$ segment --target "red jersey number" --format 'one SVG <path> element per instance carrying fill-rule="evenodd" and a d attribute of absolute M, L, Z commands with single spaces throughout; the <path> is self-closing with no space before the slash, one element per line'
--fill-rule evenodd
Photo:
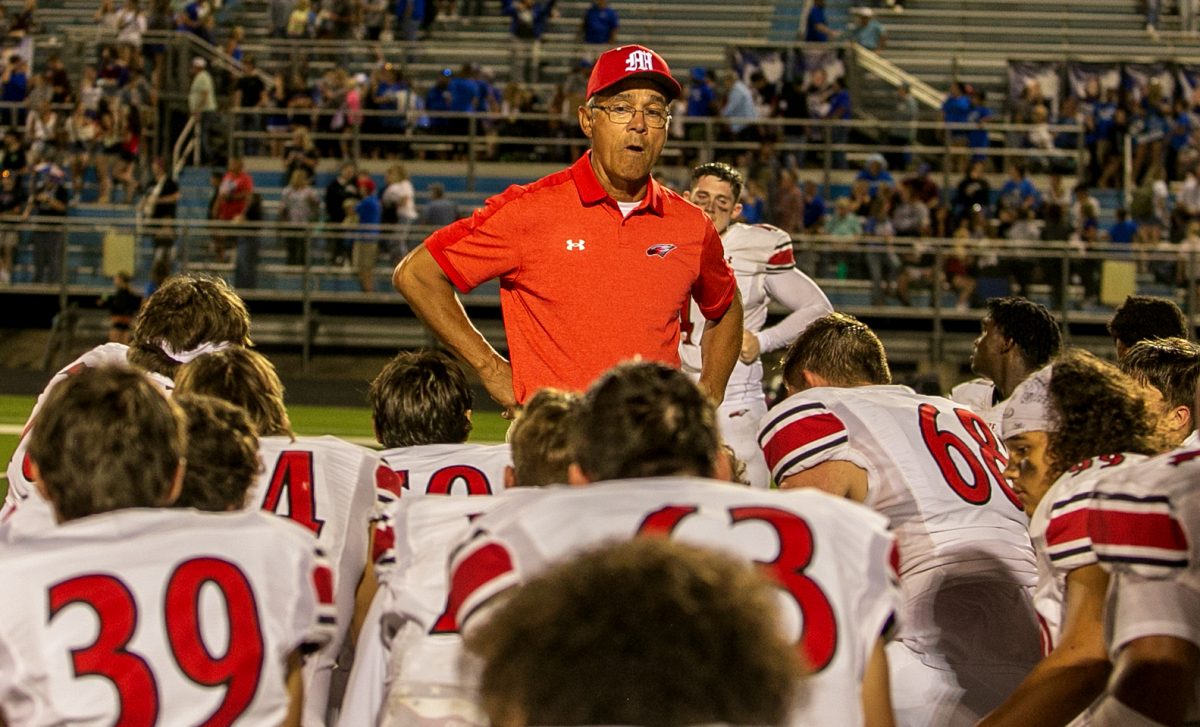
<path fill-rule="evenodd" d="M 1012 491 L 1003 475 L 1007 460 L 993 432 L 981 418 L 967 409 L 955 408 L 953 412 L 971 440 L 970 444 L 953 431 L 938 429 L 937 418 L 940 412 L 934 405 L 923 403 L 918 407 L 919 427 L 923 441 L 938 467 L 943 479 L 955 494 L 972 505 L 986 505 L 990 500 L 994 483 L 1018 510 L 1023 509 L 1019 500 Z M 970 477 L 964 476 L 959 463 L 966 466 Z"/>
<path fill-rule="evenodd" d="M 459 483 L 465 485 L 467 496 L 484 495 L 489 495 L 494 492 L 486 473 L 475 467 L 467 465 L 451 465 L 435 471 L 430 477 L 426 485 L 426 494 L 435 495 L 451 495 L 455 486 Z M 396 470 L 395 473 L 403 490 L 411 489 L 412 482 L 409 470 Z"/>
<path fill-rule="evenodd" d="M 728 511 L 732 525 L 749 521 L 763 522 L 775 530 L 779 541 L 778 556 L 771 562 L 757 561 L 767 575 L 793 598 L 801 612 L 802 630 L 798 647 L 815 673 L 829 666 L 836 652 L 838 630 L 835 613 L 831 603 L 818 584 L 805 574 L 805 570 L 811 563 L 814 550 L 814 543 L 811 529 L 805 520 L 791 512 L 764 506 L 731 507 Z M 671 505 L 649 514 L 639 528 L 638 535 L 669 536 L 684 519 L 698 511 L 696 506 Z"/>
<path fill-rule="evenodd" d="M 280 515 L 280 506 L 286 499 L 287 505 L 286 517 L 304 526 L 319 536 L 325 522 L 317 516 L 313 455 L 312 451 L 283 451 L 280 456 L 274 470 L 261 509 Z"/>
<path fill-rule="evenodd" d="M 248 579 L 235 564 L 214 558 L 198 558 L 181 563 L 169 577 L 164 602 L 164 617 L 171 655 L 180 671 L 190 680 L 204 687 L 222 687 L 226 690 L 220 706 L 200 724 L 212 726 L 231 724 L 252 702 L 260 682 L 265 651 L 255 598 Z M 147 659 L 127 649 L 137 627 L 139 615 L 136 602 L 128 587 L 115 576 L 91 573 L 57 583 L 49 588 L 49 619 L 52 623 L 60 612 L 78 603 L 92 608 L 98 622 L 98 635 L 89 647 L 71 650 L 73 669 L 76 677 L 95 675 L 109 680 L 116 689 L 119 713 L 117 727 L 148 727 L 158 722 L 159 698 L 156 678 Z M 204 640 L 199 610 L 201 589 L 211 583 L 225 602 L 228 636 L 223 648 L 212 649 Z"/>

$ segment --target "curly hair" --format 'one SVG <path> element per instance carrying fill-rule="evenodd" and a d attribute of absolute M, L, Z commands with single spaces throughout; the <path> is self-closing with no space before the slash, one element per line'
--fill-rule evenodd
<path fill-rule="evenodd" d="M 202 355 L 180 368 L 174 390 L 178 394 L 201 394 L 215 397 L 231 403 L 244 410 L 260 436 L 292 436 L 292 429 L 284 401 L 284 388 L 271 361 L 256 351 L 246 348 L 231 348 L 223 351 Z"/>
<path fill-rule="evenodd" d="M 204 343 L 228 343 L 240 346 L 251 346 L 249 313 L 243 301 L 224 279 L 205 274 L 186 273 L 169 277 L 145 302 L 132 327 L 128 360 L 135 365 L 173 379 L 181 363 L 164 353 L 163 344 L 176 351 L 191 350 Z"/>
<path fill-rule="evenodd" d="M 637 725 L 659 727 L 721 723 L 736 725 L 780 725 L 787 719 L 803 674 L 799 656 L 780 631 L 775 592 L 758 572 L 728 555 L 665 539 L 643 538 L 602 546 L 556 566 L 521 587 L 467 639 L 468 647 L 484 658 L 481 687 L 484 703 L 495 725 L 511 724 L 504 717 L 517 714 L 529 725 Z"/>
<path fill-rule="evenodd" d="M 1048 480 L 1054 481 L 1076 463 L 1096 455 L 1129 452 L 1152 455 L 1165 449 L 1165 443 L 1157 432 L 1153 415 L 1142 396 L 1135 381 L 1112 364 L 1101 360 L 1085 350 L 1073 348 L 1066 351 L 1054 360 L 1049 387 L 1051 403 L 1058 417 L 1059 429 L 1048 436 Z"/>
<path fill-rule="evenodd" d="M 509 436 L 516 487 L 542 486 L 567 482 L 567 470 L 574 457 L 569 445 L 570 419 L 579 400 L 578 394 L 544 387 L 526 401 L 521 414 L 512 425 Z"/>
<path fill-rule="evenodd" d="M 1013 341 L 1021 353 L 1023 361 L 1029 370 L 1041 368 L 1062 350 L 1062 335 L 1058 323 L 1048 309 L 1037 303 L 1018 296 L 988 298 L 986 304 L 988 311 L 987 315 L 1002 336 Z"/>

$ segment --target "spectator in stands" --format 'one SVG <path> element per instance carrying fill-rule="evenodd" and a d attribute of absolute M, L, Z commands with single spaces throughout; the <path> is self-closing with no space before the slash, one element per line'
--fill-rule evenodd
<path fill-rule="evenodd" d="M 847 39 L 862 46 L 868 50 L 881 51 L 885 48 L 887 39 L 887 32 L 884 26 L 874 18 L 873 10 L 868 7 L 855 7 L 850 10 L 858 19 L 849 25 L 845 35 Z"/>
<path fill-rule="evenodd" d="M 381 209 L 381 224 L 394 228 L 388 231 L 386 249 L 388 253 L 390 266 L 394 268 L 407 252 L 407 241 L 408 227 L 418 220 L 415 202 L 415 191 L 406 169 L 402 163 L 397 162 L 389 167 L 385 175 L 386 187 L 380 192 Z"/>
<path fill-rule="evenodd" d="M 822 234 L 827 212 L 824 200 L 815 181 L 811 180 L 806 180 L 803 185 L 804 210 L 803 215 L 803 231 L 807 234 Z"/>
<path fill-rule="evenodd" d="M 1120 244 L 1131 245 L 1137 237 L 1138 231 L 1138 227 L 1137 223 L 1129 219 L 1129 212 L 1123 207 L 1117 209 L 1116 214 L 1116 221 L 1108 230 L 1109 241 L 1115 244 Z"/>
<path fill-rule="evenodd" d="M 1008 178 L 1000 189 L 997 201 L 997 215 L 1003 205 L 1013 209 L 1037 209 L 1040 205 L 1040 194 L 1028 177 L 1025 164 L 1017 159 L 1008 164 Z"/>
<path fill-rule="evenodd" d="M 452 98 L 449 89 L 450 82 L 454 72 L 449 68 L 443 68 L 434 84 L 426 91 L 424 109 L 435 114 L 430 116 L 428 123 L 430 133 L 449 133 L 450 125 L 448 119 L 443 116 L 435 115 L 439 112 L 450 111 Z"/>
<path fill-rule="evenodd" d="M 686 110 L 686 117 L 693 118 L 712 117 L 719 113 L 715 91 L 710 80 L 708 69 L 702 67 L 695 67 L 691 69 Z M 699 141 L 705 139 L 706 133 L 706 126 L 701 123 L 686 123 L 685 130 L 685 137 L 691 141 Z"/>
<path fill-rule="evenodd" d="M 320 218 L 321 199 L 316 189 L 312 186 L 310 173 L 301 168 L 295 168 L 291 173 L 288 186 L 284 188 L 281 194 L 279 209 L 279 219 L 283 227 L 280 234 L 284 239 L 287 264 L 297 266 L 305 264 L 305 243 L 311 239 L 310 234 L 312 227 Z"/>
<path fill-rule="evenodd" d="M 179 185 L 170 173 L 167 162 L 161 157 L 156 157 L 152 164 L 154 182 L 145 201 L 147 215 L 152 221 L 150 226 L 153 248 L 153 264 L 165 259 L 169 269 L 173 263 L 175 255 L 176 234 L 175 223 L 179 201 L 181 197 Z"/>
<path fill-rule="evenodd" d="M 130 330 L 133 319 L 141 304 L 142 298 L 131 290 L 131 275 L 124 271 L 116 273 L 113 277 L 114 290 L 97 300 L 97 304 L 101 308 L 109 311 L 110 323 L 108 334 L 108 341 L 114 343 L 129 344 Z"/>
<path fill-rule="evenodd" d="M 427 0 L 397 0 L 394 6 L 395 12 L 395 22 L 398 28 L 396 39 L 411 42 L 417 40 L 419 28 L 424 24 Z M 300 0 L 301 4 L 307 0 Z"/>
<path fill-rule="evenodd" d="M 383 113 L 367 118 L 364 122 L 364 128 L 373 132 L 398 136 L 404 133 L 407 127 L 407 114 L 417 107 L 419 103 L 399 67 L 391 63 L 385 63 L 374 71 L 374 83 L 370 86 L 367 104 L 369 108 Z M 388 157 L 395 156 L 398 151 L 396 141 L 391 140 L 378 146 L 372 144 L 372 152 L 378 152 L 382 148 L 383 154 Z"/>
<path fill-rule="evenodd" d="M 828 107 L 821 120 L 833 123 L 830 133 L 830 141 L 835 147 L 832 152 L 832 164 L 835 169 L 846 169 L 846 151 L 837 147 L 848 142 L 850 128 L 848 124 L 838 122 L 849 122 L 852 118 L 851 97 L 845 86 L 845 79 L 841 76 L 833 78 L 831 92 L 828 99 Z"/>
<path fill-rule="evenodd" d="M 26 205 L 26 195 L 19 176 L 15 171 L 3 170 L 0 174 L 0 285 L 6 285 L 12 282 L 14 267 L 14 254 L 20 238 L 20 232 L 16 229 L 16 225 Z"/>
<path fill-rule="evenodd" d="M 1174 102 L 1169 123 L 1169 133 L 1166 149 L 1166 169 L 1169 180 L 1174 181 L 1181 178 L 1179 166 L 1179 160 L 1182 153 L 1190 144 L 1195 125 L 1186 100 L 1178 97 Z"/>
<path fill-rule="evenodd" d="M 887 168 L 887 163 L 882 154 L 875 152 L 867 156 L 863 169 L 857 174 L 856 179 L 865 181 L 868 185 L 869 194 L 872 198 L 876 197 L 881 186 L 895 187 L 895 181 Z"/>
<path fill-rule="evenodd" d="M 829 26 L 825 8 L 827 0 L 813 0 L 812 5 L 805 19 L 803 34 L 803 38 L 806 43 L 825 43 L 836 37 L 839 33 Z"/>
<path fill-rule="evenodd" d="M 245 170 L 243 158 L 236 156 L 229 160 L 227 171 L 222 178 L 217 192 L 213 213 L 216 220 L 227 223 L 244 220 L 251 196 L 254 192 L 253 180 Z M 215 262 L 222 263 L 226 261 L 225 253 L 229 232 L 221 232 L 212 234 L 212 250 Z"/>
<path fill-rule="evenodd" d="M 332 226 L 340 226 L 345 219 L 345 201 L 350 200 L 358 201 L 358 188 L 356 183 L 357 169 L 353 162 L 342 162 L 338 175 L 326 186 L 324 201 L 327 222 Z M 331 265 L 341 265 L 347 261 L 351 243 L 341 236 L 335 236 L 326 241 Z"/>
<path fill-rule="evenodd" d="M 37 0 L 24 0 L 22 9 L 13 15 L 8 25 L 8 38 L 25 45 L 28 39 L 38 28 L 38 23 L 36 18 L 37 10 Z"/>
<path fill-rule="evenodd" d="M 541 51 L 541 39 L 554 12 L 558 0 L 513 0 L 504 10 L 511 17 L 510 30 L 512 41 L 512 49 L 510 63 L 510 71 L 515 79 L 521 82 L 537 83 L 540 79 Z"/>
<path fill-rule="evenodd" d="M 963 124 L 967 122 L 971 107 L 971 99 L 966 86 L 957 80 L 951 83 L 950 90 L 941 107 L 944 124 Z M 946 133 L 950 146 L 957 148 L 967 146 L 968 129 L 964 128 L 947 128 Z M 954 171 L 962 171 L 960 167 Z M 955 159 L 961 159 L 957 155 Z"/>
<path fill-rule="evenodd" d="M 444 187 L 441 183 L 435 182 L 430 184 L 428 188 L 429 200 L 423 207 L 418 223 L 423 227 L 431 227 L 437 229 L 449 225 L 461 217 L 457 205 L 451 200 L 446 198 Z"/>
<path fill-rule="evenodd" d="M 25 127 L 25 142 L 31 163 L 36 164 L 40 161 L 47 158 L 55 159 L 59 157 L 59 144 L 61 127 L 58 114 L 52 108 L 48 99 L 43 98 L 28 115 Z"/>
<path fill-rule="evenodd" d="M 207 63 L 205 59 L 196 56 L 191 63 L 192 80 L 188 94 L 188 106 L 189 112 L 198 125 L 195 132 L 200 148 L 200 156 L 203 162 L 211 164 L 214 160 L 212 143 L 218 122 L 216 96 L 213 80 L 207 69 Z"/>
<path fill-rule="evenodd" d="M 296 4 L 293 0 L 268 0 L 267 26 L 269 37 L 274 38 L 286 38 L 290 17 Z"/>
<path fill-rule="evenodd" d="M 583 42 L 590 45 L 615 45 L 617 41 L 617 33 L 619 26 L 619 18 L 617 12 L 609 4 L 609 0 L 592 0 L 584 15 L 580 31 L 580 36 Z"/>
<path fill-rule="evenodd" d="M 20 132 L 13 126 L 4 131 L 4 141 L 3 148 L 0 152 L 0 171 L 13 173 L 20 179 L 28 170 L 29 164 L 27 155 L 22 140 Z"/>
<path fill-rule="evenodd" d="M 291 39 L 297 39 L 313 37 L 315 28 L 315 15 L 311 9 L 310 0 L 297 0 L 294 8 L 289 15 L 286 30 L 287 37 Z M 403 0 L 399 3 L 403 5 Z"/>
<path fill-rule="evenodd" d="M 1162 5 L 1162 0 L 1144 0 L 1145 4 L 1145 12 L 1146 32 L 1153 37 L 1157 38 L 1157 28 Z"/>
<path fill-rule="evenodd" d="M 19 53 L 12 53 L 8 57 L 4 67 L 0 74 L 0 103 L 5 105 L 0 111 L 0 124 L 12 126 L 19 126 L 23 124 L 24 118 L 21 109 L 10 105 L 14 104 L 19 105 L 24 103 L 29 89 L 27 62 Z"/>
<path fill-rule="evenodd" d="M 177 29 L 181 32 L 190 32 L 206 42 L 212 44 L 213 40 L 211 33 L 214 21 L 214 14 L 211 0 L 190 0 L 182 9 L 177 16 Z"/>
<path fill-rule="evenodd" d="M 243 69 L 236 81 L 230 106 L 236 115 L 236 127 L 238 131 L 249 134 L 258 134 L 264 130 L 265 115 L 259 113 L 268 107 L 269 97 L 266 91 L 266 85 L 258 75 L 256 59 L 248 54 L 243 60 Z M 259 139 L 252 136 L 241 139 L 242 154 L 249 155 L 257 155 L 259 150 Z"/>
<path fill-rule="evenodd" d="M 262 195 L 253 191 L 248 199 L 244 212 L 234 221 L 250 223 L 248 225 L 236 230 L 236 255 L 234 273 L 234 286 L 240 289 L 250 289 L 258 287 L 258 268 L 263 230 L 260 223 L 264 220 Z"/>
<path fill-rule="evenodd" d="M 868 251 L 862 256 L 871 282 L 871 305 L 884 305 L 887 295 L 894 291 L 895 283 L 894 279 L 900 267 L 900 261 L 894 250 L 893 240 L 894 234 L 890 214 L 893 188 L 885 185 L 871 201 L 868 215 L 864 223 L 863 234 L 882 239 L 867 244 Z"/>
<path fill-rule="evenodd" d="M 345 79 L 345 92 L 343 96 L 341 109 L 344 119 L 341 131 L 342 135 L 340 142 L 341 154 L 342 158 L 357 158 L 359 154 L 358 142 L 358 135 L 363 123 L 363 104 L 370 78 L 365 74 L 360 73 Z"/>
<path fill-rule="evenodd" d="M 479 111 L 479 85 L 476 79 L 476 69 L 472 63 L 467 62 L 462 65 L 458 73 L 450 79 L 447 89 L 450 98 L 448 111 L 458 113 L 473 113 Z M 447 133 L 457 136 L 466 136 L 468 132 L 470 119 L 466 117 L 457 117 L 446 120 Z M 466 147 L 464 143 L 459 149 L 464 159 Z"/>
<path fill-rule="evenodd" d="M 1074 189 L 1074 199 L 1069 210 L 1069 222 L 1073 231 L 1077 232 L 1081 231 L 1088 218 L 1098 219 L 1102 213 L 1102 208 L 1099 201 L 1091 195 L 1087 186 L 1081 183 L 1076 185 Z"/>
<path fill-rule="evenodd" d="M 966 122 L 973 125 L 967 132 L 967 144 L 971 151 L 973 161 L 981 160 L 985 161 L 985 169 L 990 167 L 988 152 L 990 145 L 990 136 L 986 125 L 993 116 L 993 112 L 986 104 L 986 92 L 981 88 L 975 88 L 971 94 L 971 105 L 966 117 Z"/>
<path fill-rule="evenodd" d="M 943 206 L 940 199 L 940 188 L 932 175 L 932 167 L 927 163 L 922 163 L 915 173 L 903 179 L 901 184 L 910 188 L 916 198 L 923 202 L 932 212 L 935 207 Z M 948 220 L 947 225 L 950 229 L 946 230 L 946 238 L 953 230 L 953 226 Z"/>
<path fill-rule="evenodd" d="M 69 194 L 66 185 L 66 174 L 62 169 L 51 163 L 43 162 L 35 172 L 31 183 L 32 191 L 21 218 L 22 222 L 30 220 L 30 216 L 38 218 L 39 228 L 31 234 L 34 270 L 32 282 L 50 284 L 59 282 L 63 273 L 63 249 L 65 241 L 65 232 L 52 223 L 68 216 Z"/>
<path fill-rule="evenodd" d="M 796 173 L 791 169 L 783 169 L 779 175 L 776 197 L 773 207 L 773 213 L 772 224 L 790 234 L 797 234 L 803 232 L 803 224 L 805 203 L 804 194 L 798 183 Z"/>
<path fill-rule="evenodd" d="M 363 33 L 367 41 L 378 42 L 386 25 L 389 14 L 388 10 L 389 4 L 387 0 L 363 0 L 361 7 Z"/>
<path fill-rule="evenodd" d="M 919 119 L 919 109 L 917 101 L 912 95 L 910 86 L 906 81 L 897 86 L 895 107 L 888 132 L 888 145 L 905 148 L 886 152 L 885 157 L 893 169 L 902 170 L 910 168 L 912 153 L 906 149 L 915 143 L 917 130 L 916 125 Z"/>
<path fill-rule="evenodd" d="M 140 53 L 143 35 L 147 29 L 147 19 L 140 7 L 138 0 L 125 0 L 123 7 L 116 15 L 115 20 L 116 39 L 119 46 L 129 47 L 134 51 Z"/>
<path fill-rule="evenodd" d="M 735 70 L 724 70 L 721 75 L 723 92 L 726 98 L 720 113 L 721 117 L 726 120 L 728 130 L 732 137 L 740 141 L 752 141 L 758 139 L 758 130 L 755 122 L 759 116 L 759 110 L 752 90 L 739 76 Z M 751 83 L 762 81 L 762 72 L 754 71 L 751 77 Z"/>
<path fill-rule="evenodd" d="M 374 291 L 375 266 L 378 259 L 380 240 L 381 201 L 375 194 L 376 185 L 369 176 L 362 175 L 356 180 L 360 198 L 355 207 L 355 214 L 358 224 L 352 247 L 353 265 L 363 291 L 368 293 Z"/>
<path fill-rule="evenodd" d="M 310 179 L 315 177 L 320 156 L 307 127 L 301 124 L 295 124 L 292 129 L 291 137 L 284 147 L 284 177 L 290 184 L 296 170 L 304 171 Z"/>
<path fill-rule="evenodd" d="M 1118 359 L 1122 358 L 1129 349 L 1142 340 L 1177 337 L 1190 340 L 1187 318 L 1177 304 L 1170 299 L 1156 296 L 1132 295 L 1117 307 L 1107 324 L 1108 333 L 1112 337 Z"/>
<path fill-rule="evenodd" d="M 116 29 L 116 20 L 117 12 L 114 0 L 100 0 L 97 8 L 93 15 L 93 19 L 100 30 L 107 34 L 115 33 Z"/>
<path fill-rule="evenodd" d="M 766 221 L 766 196 L 764 190 L 757 180 L 747 179 L 746 185 L 743 189 L 742 198 L 742 213 L 739 221 L 749 224 L 760 224 Z"/>

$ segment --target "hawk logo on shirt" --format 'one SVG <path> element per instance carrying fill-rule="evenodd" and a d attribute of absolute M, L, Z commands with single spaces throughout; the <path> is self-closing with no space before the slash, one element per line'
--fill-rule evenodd
<path fill-rule="evenodd" d="M 656 256 L 663 258 L 677 247 L 672 244 L 657 244 L 649 247 L 646 251 L 647 256 Z"/>

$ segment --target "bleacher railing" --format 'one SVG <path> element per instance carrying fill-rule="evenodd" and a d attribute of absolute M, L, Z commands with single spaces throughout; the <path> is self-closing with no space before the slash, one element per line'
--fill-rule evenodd
<path fill-rule="evenodd" d="M 403 300 L 390 286 L 394 261 L 418 244 L 433 230 L 418 226 L 295 225 L 269 221 L 232 223 L 195 220 L 135 222 L 100 218 L 33 219 L 0 219 L 0 224 L 19 232 L 22 242 L 12 285 L 0 286 L 0 295 L 31 293 L 56 296 L 63 311 L 71 300 L 91 301 L 110 288 L 108 277 L 118 271 L 133 272 L 140 282 L 150 277 L 154 238 L 174 240 L 174 270 L 205 271 L 229 279 L 244 297 L 290 310 L 287 321 L 256 333 L 263 341 L 301 346 L 306 363 L 316 346 L 385 347 L 430 344 L 426 329 L 412 316 L 395 308 Z M 1114 305 L 1133 293 L 1165 295 L 1176 299 L 1195 323 L 1200 282 L 1200 241 L 1150 246 L 983 239 L 881 238 L 802 235 L 793 238 L 798 265 L 816 279 L 838 309 L 865 316 L 888 316 L 928 320 L 931 329 L 929 358 L 936 365 L 943 361 L 947 322 L 979 319 L 983 299 L 1019 292 L 1055 310 L 1069 332 L 1072 322 L 1093 324 L 1107 319 Z M 504 345 L 498 316 L 499 288 L 494 281 L 460 297 L 495 344 Z M 356 242 L 377 259 L 365 269 L 373 291 L 366 291 L 352 251 Z M 362 335 L 355 316 L 390 316 L 385 327 L 375 323 L 373 336 Z"/>

